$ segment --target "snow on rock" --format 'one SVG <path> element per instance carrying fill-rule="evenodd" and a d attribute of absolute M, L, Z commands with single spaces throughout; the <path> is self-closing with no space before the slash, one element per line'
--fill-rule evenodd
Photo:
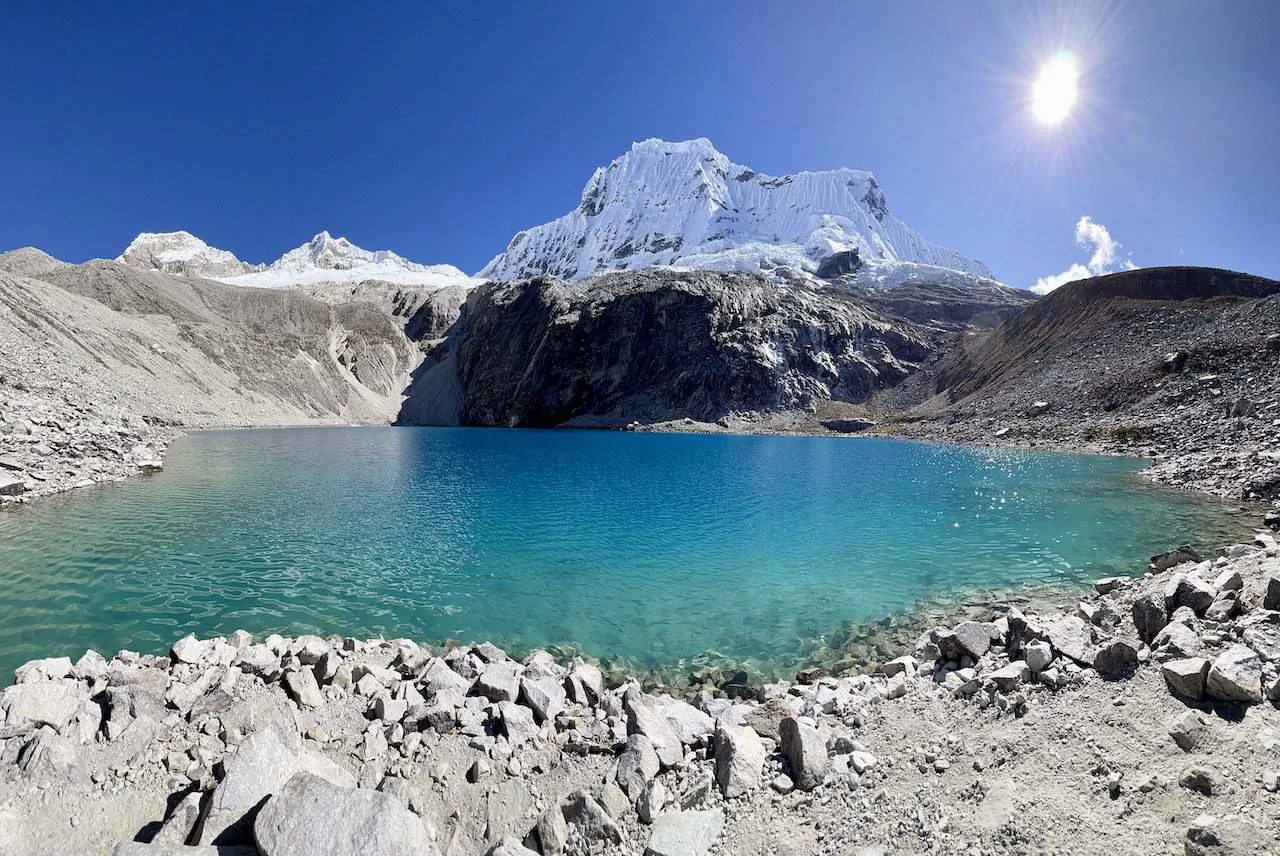
<path fill-rule="evenodd" d="M 240 260 L 231 252 L 213 247 L 186 231 L 159 233 L 140 233 L 115 261 L 135 267 L 170 274 L 207 277 L 223 277 L 244 274 L 257 268 Z"/>
<path fill-rule="evenodd" d="M 930 272 L 922 267 L 899 269 L 901 262 L 959 273 L 961 277 L 990 280 L 992 274 L 982 263 L 933 244 L 889 213 L 883 193 L 872 173 L 845 169 L 771 177 L 732 162 L 703 138 L 681 142 L 647 139 L 591 176 L 576 210 L 550 222 L 519 233 L 477 276 L 501 281 L 541 274 L 577 279 L 612 270 L 665 266 L 726 271 L 764 271 L 779 276 L 811 276 L 822 260 L 840 251 L 856 250 L 864 262 L 877 263 L 883 284 L 890 285 Z"/>
<path fill-rule="evenodd" d="M 335 238 L 323 230 L 306 243 L 286 253 L 264 269 L 238 276 L 220 277 L 221 281 L 237 285 L 274 288 L 297 285 L 350 284 L 371 280 L 407 285 L 442 287 L 454 285 L 473 286 L 479 283 L 453 265 L 427 265 L 410 261 L 389 250 L 368 251 L 359 247 L 342 237 Z"/>

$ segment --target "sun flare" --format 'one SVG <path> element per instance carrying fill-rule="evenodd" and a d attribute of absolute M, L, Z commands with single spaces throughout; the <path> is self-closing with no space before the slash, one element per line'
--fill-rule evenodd
<path fill-rule="evenodd" d="M 1032 87 L 1031 100 L 1031 110 L 1037 120 L 1046 125 L 1057 125 L 1062 123 L 1071 113 L 1077 102 L 1079 71 L 1075 54 L 1067 50 L 1061 50 L 1056 53 L 1042 68 Z"/>

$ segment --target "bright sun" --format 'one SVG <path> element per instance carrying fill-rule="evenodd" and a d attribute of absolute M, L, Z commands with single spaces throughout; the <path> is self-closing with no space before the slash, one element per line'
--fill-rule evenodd
<path fill-rule="evenodd" d="M 1032 87 L 1031 104 L 1032 111 L 1037 120 L 1047 125 L 1058 125 L 1069 116 L 1077 101 L 1079 72 L 1075 54 L 1067 50 L 1060 50 L 1044 65 Z"/>

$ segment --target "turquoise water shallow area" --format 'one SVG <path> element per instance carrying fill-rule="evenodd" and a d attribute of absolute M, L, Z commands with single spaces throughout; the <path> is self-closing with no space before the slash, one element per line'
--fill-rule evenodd
<path fill-rule="evenodd" d="M 209 636 L 234 630 L 494 641 L 515 651 L 559 643 L 646 668 L 707 652 L 767 666 L 795 661 L 821 634 L 907 608 L 924 597 L 1024 584 L 1086 582 L 1102 575 L 1140 572 L 1146 557 L 1183 540 L 1214 548 L 1241 530 L 1221 504 L 1144 485 L 1134 475 L 1143 462 L 1116 458 L 976 449 L 868 438 L 769 437 L 462 429 L 307 428 L 196 433 L 171 446 L 163 473 L 44 500 L 0 514 L 0 675 L 31 657 L 121 649 L 161 652 L 187 631 Z"/>

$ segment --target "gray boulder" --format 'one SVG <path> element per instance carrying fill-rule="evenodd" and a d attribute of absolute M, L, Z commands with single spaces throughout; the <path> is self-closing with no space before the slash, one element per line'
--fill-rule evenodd
<path fill-rule="evenodd" d="M 1066 616 L 1048 624 L 1047 635 L 1055 651 L 1082 666 L 1093 666 L 1094 648 L 1092 633 L 1088 625 L 1079 616 Z"/>
<path fill-rule="evenodd" d="M 724 797 L 730 799 L 746 794 L 760 786 L 766 754 L 765 746 L 754 730 L 746 726 L 726 725 L 722 723 L 715 731 L 713 743 L 716 781 Z"/>
<path fill-rule="evenodd" d="M 1178 574 L 1169 581 L 1165 591 L 1165 603 L 1166 611 L 1171 614 L 1180 607 L 1187 606 L 1198 616 L 1202 616 L 1215 599 L 1217 592 L 1210 584 L 1194 576 Z"/>
<path fill-rule="evenodd" d="M 1095 654 L 1093 665 L 1096 671 L 1101 675 L 1108 678 L 1119 678 L 1131 674 L 1138 666 L 1138 644 L 1129 640 L 1117 638 L 1111 640 L 1100 646 Z"/>
<path fill-rule="evenodd" d="M 281 789 L 265 803 L 253 824 L 254 840 L 262 856 L 421 856 L 438 853 L 421 820 L 392 796 L 372 790 L 341 787 L 303 770 L 291 776 Z"/>
<path fill-rule="evenodd" d="M 1209 668 L 1209 660 L 1202 658 L 1185 658 L 1167 661 L 1162 667 L 1162 674 L 1171 693 L 1182 698 L 1197 700 L 1203 698 L 1206 678 Z"/>
<path fill-rule="evenodd" d="M 805 790 L 812 790 L 822 784 L 831 768 L 825 741 L 816 728 L 791 716 L 783 719 L 780 726 L 782 752 L 791 765 L 791 777 L 796 787 Z"/>
<path fill-rule="evenodd" d="M 494 702 L 516 701 L 520 691 L 520 679 L 522 668 L 519 664 L 512 661 L 498 661 L 487 664 L 476 680 L 474 688 L 475 692 Z"/>
<path fill-rule="evenodd" d="M 321 707 L 324 703 L 324 699 L 312 669 L 305 668 L 297 671 L 291 671 L 285 674 L 283 680 L 284 685 L 290 697 L 294 699 L 300 707 L 309 708 Z M 317 655 L 316 661 L 320 660 Z"/>
<path fill-rule="evenodd" d="M 60 732 L 66 728 L 87 697 L 87 693 L 81 684 L 74 680 L 46 681 L 14 684 L 0 692 L 0 722 L 10 728 L 34 728 L 44 724 Z"/>
<path fill-rule="evenodd" d="M 1261 681 L 1262 671 L 1260 659 L 1254 651 L 1246 646 L 1236 644 L 1216 658 L 1208 672 L 1205 687 L 1206 696 L 1221 701 L 1252 703 L 1262 701 Z"/>
<path fill-rule="evenodd" d="M 1131 611 L 1133 622 L 1142 641 L 1149 644 L 1168 622 L 1168 616 L 1164 603 L 1164 598 L 1156 592 L 1150 592 L 1135 599 Z"/>
<path fill-rule="evenodd" d="M 683 757 L 683 747 L 680 737 L 655 700 L 642 692 L 637 686 L 633 685 L 624 692 L 623 704 L 627 719 L 627 734 L 641 734 L 649 739 L 663 767 L 668 768 L 678 763 Z"/>
<path fill-rule="evenodd" d="M 661 814 L 654 820 L 650 837 L 645 850 L 645 856 L 705 856 L 723 832 L 725 821 L 723 810 L 717 809 L 706 811 L 694 811 L 672 812 Z"/>
<path fill-rule="evenodd" d="M 633 734 L 628 737 L 626 749 L 619 756 L 615 776 L 616 783 L 633 803 L 643 795 L 650 781 L 660 772 L 661 766 L 656 751 L 648 738 L 641 734 Z"/>

